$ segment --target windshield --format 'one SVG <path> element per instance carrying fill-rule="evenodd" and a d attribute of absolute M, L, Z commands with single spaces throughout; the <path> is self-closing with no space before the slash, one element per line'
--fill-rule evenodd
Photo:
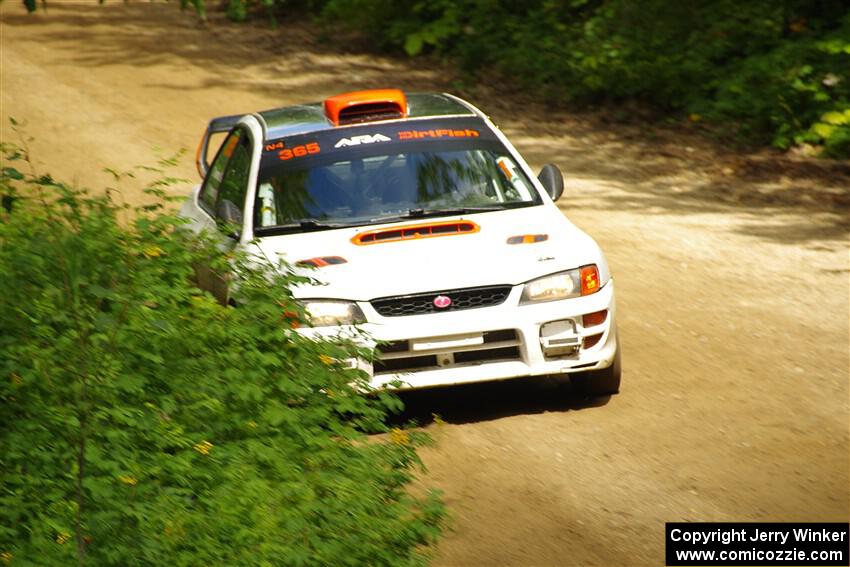
<path fill-rule="evenodd" d="M 436 122 L 398 123 L 382 127 L 373 125 L 336 131 L 326 131 L 266 143 L 260 171 L 254 216 L 255 232 L 261 235 L 387 222 L 409 218 L 471 213 L 542 204 L 537 191 L 498 139 L 479 122 L 454 120 L 445 124 L 451 128 L 434 128 Z"/>

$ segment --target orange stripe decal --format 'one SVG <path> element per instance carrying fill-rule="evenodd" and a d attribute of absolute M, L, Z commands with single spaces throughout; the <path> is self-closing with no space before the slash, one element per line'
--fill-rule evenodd
<path fill-rule="evenodd" d="M 195 158 L 196 168 L 200 177 L 203 179 L 205 177 L 204 174 L 201 163 L 201 158 L 202 150 L 205 144 L 206 138 L 206 133 L 200 140 L 196 150 Z"/>
<path fill-rule="evenodd" d="M 227 144 L 223 149 L 222 152 L 225 157 L 230 158 L 232 155 L 235 148 L 239 142 L 239 133 L 237 130 L 230 139 Z"/>
<path fill-rule="evenodd" d="M 347 263 L 345 258 L 338 256 L 326 256 L 324 257 L 316 257 L 297 261 L 295 265 L 304 266 L 309 266 L 317 268 L 321 268 L 333 265 L 337 265 Z"/>
<path fill-rule="evenodd" d="M 501 169 L 505 176 L 507 180 L 511 180 L 513 176 L 505 161 L 500 159 L 497 163 L 498 167 Z"/>

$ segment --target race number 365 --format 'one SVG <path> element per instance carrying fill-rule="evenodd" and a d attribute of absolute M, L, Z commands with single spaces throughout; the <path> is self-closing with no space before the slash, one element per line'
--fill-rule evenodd
<path fill-rule="evenodd" d="M 279 159 L 284 161 L 299 157 L 303 157 L 309 154 L 316 154 L 321 152 L 320 147 L 318 143 L 310 143 L 302 145 L 283 149 L 279 152 Z"/>

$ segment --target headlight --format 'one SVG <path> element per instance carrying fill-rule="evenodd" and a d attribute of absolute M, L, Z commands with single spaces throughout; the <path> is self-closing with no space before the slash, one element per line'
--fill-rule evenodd
<path fill-rule="evenodd" d="M 346 301 L 310 300 L 304 300 L 303 304 L 308 316 L 309 323 L 313 326 L 317 327 L 324 326 L 360 324 L 365 322 L 365 317 L 362 311 L 355 303 Z"/>
<path fill-rule="evenodd" d="M 553 301 L 588 295 L 594 293 L 600 289 L 599 273 L 596 265 L 590 265 L 554 274 L 533 280 L 526 283 L 519 304 Z"/>

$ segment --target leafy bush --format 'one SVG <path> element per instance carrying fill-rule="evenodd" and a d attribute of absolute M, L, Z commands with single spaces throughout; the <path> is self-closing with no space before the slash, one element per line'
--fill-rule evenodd
<path fill-rule="evenodd" d="M 842 154 L 839 138 L 846 126 L 840 117 L 850 112 L 850 77 L 840 69 L 850 69 L 850 14 L 839 29 L 823 37 L 810 37 L 781 43 L 769 51 L 741 59 L 715 80 L 712 86 L 712 98 L 704 98 L 693 103 L 696 112 L 704 111 L 707 117 L 739 124 L 740 132 L 748 137 L 771 143 L 780 148 L 803 143 L 823 144 L 828 152 L 839 158 Z M 850 157 L 850 149 L 844 149 L 843 156 Z"/>
<path fill-rule="evenodd" d="M 230 20 L 242 22 L 261 8 L 276 26 L 277 16 L 317 15 L 333 29 L 345 28 L 367 36 L 371 46 L 414 56 L 427 53 L 453 58 L 468 78 L 461 82 L 470 84 L 486 75 L 486 81 L 502 83 L 507 92 L 520 88 L 556 103 L 615 105 L 626 100 L 637 100 L 671 113 L 709 122 L 741 140 L 785 149 L 796 144 L 811 144 L 822 148 L 824 156 L 850 158 L 850 125 L 833 121 L 850 109 L 850 5 L 844 0 L 751 0 L 688 0 L 673 3 L 663 0 L 415 0 L 406 3 L 389 0 L 225 0 L 226 12 Z M 191 4 L 202 19 L 206 19 L 205 0 L 179 0 L 184 8 Z M 28 9 L 36 10 L 35 0 L 23 0 Z"/>
<path fill-rule="evenodd" d="M 731 0 L 695 0 L 673 3 L 662 0 L 533 0 L 521 3 L 508 0 L 437 0 L 396 3 L 385 0 L 327 0 L 322 12 L 326 22 L 365 32 L 378 47 L 405 51 L 409 56 L 429 52 L 454 58 L 467 73 L 489 73 L 495 69 L 506 90 L 521 87 L 551 101 L 581 103 L 617 103 L 628 98 L 715 122 L 742 139 L 786 148 L 795 143 L 823 144 L 828 155 L 850 157 L 845 125 L 826 122 L 821 117 L 850 110 L 850 7 L 839 0 L 824 0 L 814 3 L 798 0 L 738 2 Z"/>
<path fill-rule="evenodd" d="M 299 323 L 298 308 L 288 290 L 295 277 L 241 258 L 222 258 L 213 247 L 178 230 L 181 222 L 156 203 L 136 210 L 115 204 L 112 190 L 96 197 L 39 175 L 23 174 L 16 165 L 26 154 L 4 145 L 6 159 L 0 179 L 4 208 L 0 213 L 0 373 L 0 562 L 15 565 L 314 565 L 418 565 L 427 560 L 427 546 L 437 539 L 445 511 L 435 494 L 413 497 L 407 488 L 420 466 L 415 449 L 426 440 L 415 433 L 396 429 L 388 439 L 366 438 L 362 430 L 384 430 L 383 417 L 401 403 L 389 394 L 366 396 L 357 393 L 365 378 L 336 361 L 363 354 L 349 344 L 309 341 L 291 329 Z M 234 270 L 242 282 L 240 308 L 224 307 L 192 285 L 193 264 L 210 261 L 220 270 Z M 148 193 L 160 193 L 163 182 L 156 182 Z"/>

